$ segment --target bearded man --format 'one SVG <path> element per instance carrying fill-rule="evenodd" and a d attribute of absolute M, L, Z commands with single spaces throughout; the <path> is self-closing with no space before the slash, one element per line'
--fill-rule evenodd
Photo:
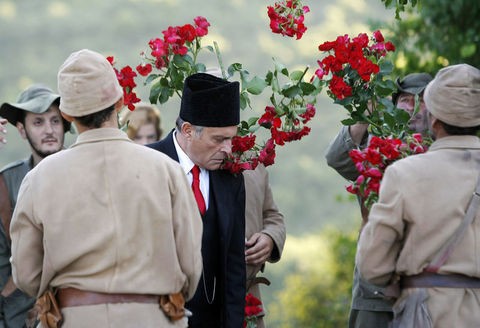
<path fill-rule="evenodd" d="M 59 109 L 60 96 L 56 94 L 46 86 L 35 84 L 24 90 L 20 95 L 16 103 L 3 103 L 0 109 L 0 116 L 6 118 L 8 122 L 17 128 L 22 138 L 29 142 L 31 154 L 27 159 L 16 161 L 9 164 L 0 171 L 0 290 L 0 327 L 24 327 L 27 313 L 33 306 L 35 300 L 16 288 L 11 277 L 11 265 L 9 261 L 11 254 L 11 243 L 9 229 L 13 210 L 16 204 L 18 192 L 24 176 L 44 158 L 59 151 L 63 148 L 65 132 L 70 129 L 70 123 L 64 120 L 61 115 Z"/>

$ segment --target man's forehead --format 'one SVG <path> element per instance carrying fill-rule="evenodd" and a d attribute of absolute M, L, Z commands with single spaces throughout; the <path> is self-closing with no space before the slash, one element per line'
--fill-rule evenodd
<path fill-rule="evenodd" d="M 407 99 L 414 99 L 416 95 L 416 94 L 409 93 L 403 92 L 399 94 L 398 98 L 399 100 L 402 99 L 402 100 Z M 423 99 L 423 93 L 419 94 L 421 95 L 417 95 L 419 96 L 419 99 Z"/>
<path fill-rule="evenodd" d="M 46 117 L 57 116 L 61 116 L 59 108 L 57 104 L 52 104 L 46 112 L 41 113 L 37 113 L 29 112 L 25 111 L 25 117 Z"/>
<path fill-rule="evenodd" d="M 211 136 L 226 137 L 231 137 L 235 135 L 236 135 L 237 130 L 237 126 L 229 126 L 225 127 L 204 127 L 203 131 L 207 132 L 207 134 Z"/>

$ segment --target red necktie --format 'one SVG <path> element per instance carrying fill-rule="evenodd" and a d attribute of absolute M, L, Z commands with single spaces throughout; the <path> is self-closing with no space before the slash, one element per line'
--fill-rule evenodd
<path fill-rule="evenodd" d="M 191 171 L 192 173 L 193 178 L 192 185 L 192 189 L 201 215 L 205 215 L 206 209 L 205 201 L 201 192 L 200 187 L 200 168 L 196 165 L 194 165 Z"/>

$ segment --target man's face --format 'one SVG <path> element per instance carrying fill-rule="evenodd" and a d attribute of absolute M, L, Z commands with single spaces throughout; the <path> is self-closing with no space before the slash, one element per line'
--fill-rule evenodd
<path fill-rule="evenodd" d="M 46 113 L 39 114 L 27 112 L 25 116 L 24 124 L 17 122 L 17 128 L 24 139 L 28 140 L 32 151 L 42 158 L 57 152 L 63 148 L 64 138 L 64 128 L 62 118 L 59 109 L 57 105 L 52 105 Z"/>
<path fill-rule="evenodd" d="M 412 116 L 409 122 L 409 127 L 413 130 L 418 133 L 424 133 L 428 130 L 427 113 L 425 104 L 422 96 L 419 97 L 419 109 L 417 113 L 413 115 L 415 107 L 415 95 L 407 93 L 401 93 L 398 98 L 396 106 L 401 109 L 405 110 L 407 112 Z"/>
<path fill-rule="evenodd" d="M 226 157 L 231 154 L 232 146 L 232 138 L 237 134 L 237 126 L 221 127 L 204 127 L 202 131 L 199 134 L 195 129 L 195 127 L 190 125 L 192 129 L 187 142 L 185 151 L 191 160 L 198 165 L 209 170 L 218 170 Z"/>

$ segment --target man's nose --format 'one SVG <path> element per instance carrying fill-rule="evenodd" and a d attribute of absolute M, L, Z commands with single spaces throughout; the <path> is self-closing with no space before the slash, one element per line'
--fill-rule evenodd
<path fill-rule="evenodd" d="M 54 131 L 53 123 L 52 122 L 48 122 L 48 120 L 45 125 L 45 128 L 47 133 L 52 134 Z"/>
<path fill-rule="evenodd" d="M 225 154 L 230 155 L 232 152 L 232 140 L 230 139 L 226 139 L 222 144 L 221 151 L 227 153 Z"/>

